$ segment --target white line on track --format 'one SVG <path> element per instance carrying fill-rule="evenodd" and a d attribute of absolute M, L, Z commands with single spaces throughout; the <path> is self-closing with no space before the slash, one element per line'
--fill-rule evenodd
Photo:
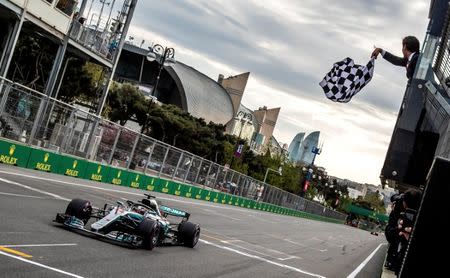
<path fill-rule="evenodd" d="M 244 252 L 225 246 L 224 246 L 217 244 L 201 239 L 199 240 L 201 242 L 218 248 L 233 252 L 238 254 L 241 255 L 255 259 L 274 265 L 287 269 L 314 277 L 322 278 L 326 278 L 325 277 L 320 275 L 305 271 L 301 269 L 297 268 L 284 264 L 269 260 L 265 258 Z"/>
<path fill-rule="evenodd" d="M 322 249 L 311 247 L 308 246 L 297 242 L 292 241 L 288 239 L 284 239 L 284 241 L 289 242 L 289 243 L 303 247 L 307 249 L 310 249 L 315 250 L 321 252 L 325 252 L 329 250 L 325 249 Z"/>
<path fill-rule="evenodd" d="M 241 221 L 241 219 L 232 217 L 224 214 L 222 214 L 210 209 L 201 209 L 205 211 L 213 214 L 216 215 L 226 218 L 237 221 Z"/>
<path fill-rule="evenodd" d="M 286 258 L 278 258 L 278 260 L 283 261 L 289 260 L 292 259 L 299 259 L 299 257 L 295 256 L 290 256 Z"/>
<path fill-rule="evenodd" d="M 5 252 L 0 251 L 0 255 L 2 255 L 18 260 L 37 266 L 63 274 L 72 277 L 79 278 L 83 278 L 85 277 L 81 276 L 68 272 L 52 267 L 39 263 L 17 256 L 9 254 Z"/>
<path fill-rule="evenodd" d="M 359 272 L 363 269 L 370 260 L 376 253 L 380 248 L 382 246 L 387 244 L 385 243 L 381 243 L 383 244 L 379 244 L 377 248 L 359 265 L 352 273 L 347 276 L 347 278 L 352 278 L 356 277 Z"/>
<path fill-rule="evenodd" d="M 0 244 L 0 246 L 9 248 L 13 248 L 30 247 L 52 247 L 69 246 L 75 246 L 78 244 L 74 243 L 66 243 L 62 244 L 29 244 L 11 245 L 4 245 Z"/>
<path fill-rule="evenodd" d="M 29 195 L 17 194 L 4 192 L 0 192 L 0 195 L 13 196 L 19 197 L 32 198 L 41 199 L 45 199 L 44 197 Z"/>
<path fill-rule="evenodd" d="M 25 185 L 13 181 L 7 180 L 9 179 L 0 178 L 0 181 L 18 186 L 26 189 L 40 193 L 46 195 L 53 197 L 57 199 L 65 200 L 66 201 L 70 201 L 69 199 L 62 197 L 56 194 L 51 193 L 46 191 L 41 190 Z"/>

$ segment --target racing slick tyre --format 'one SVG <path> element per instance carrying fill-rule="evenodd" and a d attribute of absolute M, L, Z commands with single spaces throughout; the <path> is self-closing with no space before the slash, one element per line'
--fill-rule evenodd
<path fill-rule="evenodd" d="M 155 247 L 156 247 L 159 241 L 159 226 L 157 222 L 146 218 L 140 223 L 139 224 L 136 229 L 137 235 L 142 237 L 143 241 L 142 246 L 146 249 L 151 250 Z"/>
<path fill-rule="evenodd" d="M 179 238 L 179 240 L 184 246 L 192 248 L 197 244 L 200 236 L 200 226 L 191 222 L 181 222 L 178 228 Z"/>
<path fill-rule="evenodd" d="M 92 211 L 92 207 L 90 202 L 85 200 L 79 199 L 73 199 L 69 204 L 66 209 L 65 215 L 73 216 L 81 220 L 86 224 L 89 220 L 91 216 Z"/>

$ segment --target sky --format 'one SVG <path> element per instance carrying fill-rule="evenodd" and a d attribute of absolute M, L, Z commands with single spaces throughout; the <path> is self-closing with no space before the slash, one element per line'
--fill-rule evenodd
<path fill-rule="evenodd" d="M 138 46 L 144 40 L 144 47 L 153 43 L 175 48 L 175 59 L 195 68 L 216 81 L 220 73 L 226 77 L 250 71 L 250 77 L 242 101 L 245 106 L 254 109 L 264 106 L 282 108 L 273 134 L 278 141 L 289 144 L 297 133 L 320 130 L 320 140 L 323 144 L 322 152 L 316 159 L 316 164 L 327 169 L 327 174 L 363 183 L 379 184 L 379 176 L 389 144 L 407 81 L 404 68 L 394 66 L 379 57 L 376 62 L 373 80 L 348 103 L 336 103 L 327 99 L 318 84 L 334 63 L 350 56 L 358 64 L 366 64 L 375 45 L 401 56 L 401 41 L 404 36 L 413 35 L 423 42 L 428 22 L 429 0 L 326 0 L 277 0 L 140 0 L 137 6 L 129 32 Z"/>

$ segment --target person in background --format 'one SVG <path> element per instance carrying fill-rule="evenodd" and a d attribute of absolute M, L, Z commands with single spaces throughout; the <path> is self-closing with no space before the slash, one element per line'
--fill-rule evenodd
<path fill-rule="evenodd" d="M 385 267 L 389 269 L 394 271 L 396 269 L 398 250 L 398 246 L 400 242 L 400 238 L 398 226 L 398 222 L 401 214 L 404 210 L 403 203 L 403 194 L 395 194 L 390 198 L 391 204 L 392 209 L 389 215 L 388 225 L 385 228 L 385 235 L 389 245 L 388 249 L 385 263 Z"/>
<path fill-rule="evenodd" d="M 408 189 L 404 194 L 402 204 L 404 211 L 400 215 L 398 223 L 398 234 L 400 238 L 398 247 L 398 251 L 396 267 L 395 272 L 397 276 L 399 272 L 406 252 L 409 239 L 412 232 L 415 221 L 415 218 L 419 209 L 422 197 L 421 191 L 417 189 Z"/>

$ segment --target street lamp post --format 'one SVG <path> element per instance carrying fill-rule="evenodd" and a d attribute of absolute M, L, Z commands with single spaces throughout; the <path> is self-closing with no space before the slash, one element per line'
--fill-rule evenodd
<path fill-rule="evenodd" d="M 156 93 L 157 87 L 159 83 L 161 73 L 166 61 L 167 61 L 174 58 L 175 52 L 174 48 L 172 48 L 164 47 L 158 44 L 157 44 L 150 48 L 149 47 L 150 51 L 147 56 L 147 60 L 150 61 L 157 61 L 159 65 L 158 68 L 158 74 L 156 80 L 155 85 L 153 88 L 151 95 L 155 95 Z"/>
<path fill-rule="evenodd" d="M 242 143 L 240 142 L 243 129 L 244 125 L 246 125 L 249 121 L 243 117 L 234 117 L 233 119 L 238 121 L 240 124 L 240 130 L 238 136 L 237 147 L 235 144 L 235 149 L 232 158 L 231 157 L 230 167 L 232 167 L 234 160 L 237 155 L 239 158 L 243 150 L 244 144 L 240 144 Z"/>
<path fill-rule="evenodd" d="M 270 169 L 272 168 L 267 168 L 264 179 L 263 183 L 265 184 L 266 182 L 267 177 L 269 172 L 270 171 L 274 172 L 280 175 L 281 177 L 282 173 L 282 170 L 281 165 L 278 170 Z"/>
<path fill-rule="evenodd" d="M 313 147 L 311 151 L 314 155 L 311 163 L 308 167 L 308 171 L 304 181 L 303 187 L 301 191 L 301 196 L 303 196 L 305 195 L 312 177 L 313 171 L 312 167 L 313 167 L 316 156 L 316 155 L 320 155 L 321 151 L 321 149 L 317 147 Z M 305 172 L 306 169 L 307 168 L 303 168 Z"/>

